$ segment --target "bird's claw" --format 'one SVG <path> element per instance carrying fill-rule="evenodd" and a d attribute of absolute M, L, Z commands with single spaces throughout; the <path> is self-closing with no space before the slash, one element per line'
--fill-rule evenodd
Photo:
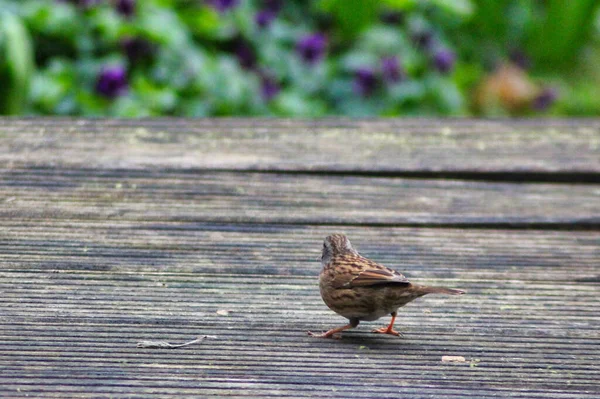
<path fill-rule="evenodd" d="M 372 330 L 373 333 L 377 333 L 384 334 L 392 335 L 400 337 L 404 336 L 403 335 L 402 333 L 395 330 L 391 329 L 387 327 L 383 327 L 381 328 Z"/>
<path fill-rule="evenodd" d="M 308 336 L 314 337 L 317 338 L 324 338 L 341 339 L 341 334 L 339 333 L 331 333 L 327 332 L 323 333 L 314 333 L 310 331 L 307 331 Z"/>

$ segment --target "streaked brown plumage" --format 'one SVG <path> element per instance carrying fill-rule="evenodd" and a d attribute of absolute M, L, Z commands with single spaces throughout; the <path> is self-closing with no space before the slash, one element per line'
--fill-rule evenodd
<path fill-rule="evenodd" d="M 320 290 L 322 298 L 329 308 L 341 315 L 349 319 L 349 324 L 342 327 L 332 329 L 322 334 L 308 333 L 312 336 L 328 338 L 333 337 L 342 331 L 358 326 L 360 321 L 372 321 L 388 314 L 392 316 L 390 324 L 373 332 L 395 335 L 401 335 L 393 327 L 398 308 L 421 296 L 432 293 L 456 295 L 465 294 L 462 290 L 452 289 L 441 287 L 432 287 L 413 284 L 403 275 L 391 269 L 363 257 L 354 249 L 346 236 L 342 234 L 336 234 L 325 237 L 322 255 L 322 262 L 323 268 L 320 274 Z"/>

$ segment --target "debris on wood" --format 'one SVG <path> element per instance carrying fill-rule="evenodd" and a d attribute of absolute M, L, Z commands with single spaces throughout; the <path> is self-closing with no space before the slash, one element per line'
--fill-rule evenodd
<path fill-rule="evenodd" d="M 172 349 L 179 348 L 191 345 L 197 343 L 201 342 L 207 338 L 214 338 L 214 336 L 203 335 L 191 341 L 180 344 L 172 344 L 168 342 L 164 341 L 142 341 L 137 344 L 138 349 L 139 348 L 162 349 Z"/>
<path fill-rule="evenodd" d="M 462 356 L 458 356 L 444 355 L 446 356 L 442 356 L 442 362 L 446 362 L 459 363 L 465 362 L 467 360 Z"/>

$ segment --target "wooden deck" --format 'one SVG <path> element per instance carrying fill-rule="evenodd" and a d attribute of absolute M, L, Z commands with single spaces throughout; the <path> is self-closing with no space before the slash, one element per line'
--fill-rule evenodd
<path fill-rule="evenodd" d="M 234 119 L 214 120 L 165 119 L 137 121 L 49 119 L 0 119 L 0 397 L 71 398 L 277 397 L 372 398 L 599 398 L 600 390 L 600 120 L 477 121 L 473 120 L 339 120 L 307 121 Z M 362 254 L 404 273 L 415 282 L 447 285 L 469 291 L 464 297 L 425 297 L 400 310 L 398 322 L 403 338 L 370 334 L 371 328 L 385 325 L 388 319 L 362 324 L 339 340 L 312 339 L 305 333 L 342 325 L 346 320 L 327 309 L 318 293 L 319 256 L 323 238 L 333 232 L 345 232 Z M 177 349 L 144 349 L 135 347 L 142 339 L 180 343 L 207 335 L 203 342 Z M 444 362 L 443 356 L 463 356 L 465 362 Z"/>

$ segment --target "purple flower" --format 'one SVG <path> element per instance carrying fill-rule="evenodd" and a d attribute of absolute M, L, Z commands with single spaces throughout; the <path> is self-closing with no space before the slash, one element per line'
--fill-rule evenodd
<path fill-rule="evenodd" d="M 266 74 L 261 74 L 261 91 L 262 97 L 266 100 L 264 101 L 269 101 L 277 95 L 280 91 L 280 87 L 278 83 L 271 77 Z"/>
<path fill-rule="evenodd" d="M 117 11 L 118 12 L 122 15 L 128 18 L 132 17 L 135 12 L 136 5 L 135 0 L 117 0 L 115 4 L 115 7 Z"/>
<path fill-rule="evenodd" d="M 138 37 L 133 38 L 129 37 L 122 40 L 121 46 L 129 61 L 132 65 L 138 61 L 149 58 L 153 54 L 154 50 L 152 44 L 148 41 L 142 38 Z"/>
<path fill-rule="evenodd" d="M 433 54 L 433 63 L 435 68 L 440 72 L 444 74 L 449 73 L 453 69 L 455 62 L 455 54 L 451 51 L 447 49 L 440 49 Z"/>
<path fill-rule="evenodd" d="M 208 3 L 219 12 L 223 13 L 237 6 L 239 2 L 239 0 L 208 0 Z"/>
<path fill-rule="evenodd" d="M 364 67 L 355 71 L 354 87 L 356 92 L 365 97 L 370 95 L 377 88 L 378 82 L 377 76 L 373 70 L 369 68 Z"/>
<path fill-rule="evenodd" d="M 96 91 L 100 94 L 108 98 L 113 98 L 125 94 L 128 88 L 126 72 L 121 66 L 109 66 L 103 68 L 99 74 L 96 86 Z"/>
<path fill-rule="evenodd" d="M 257 61 L 255 52 L 253 48 L 245 41 L 241 39 L 237 39 L 234 44 L 233 50 L 241 66 L 245 69 L 251 69 L 255 67 Z"/>
<path fill-rule="evenodd" d="M 281 0 L 264 0 L 263 2 L 265 9 L 274 13 L 278 13 L 281 9 L 283 5 L 283 1 Z"/>
<path fill-rule="evenodd" d="M 276 17 L 276 13 L 272 11 L 268 10 L 263 10 L 258 12 L 255 16 L 255 21 L 257 25 L 261 28 L 264 28 L 270 25 L 270 24 Z"/>
<path fill-rule="evenodd" d="M 545 88 L 533 101 L 532 107 L 536 110 L 543 111 L 547 109 L 557 100 L 558 94 L 555 89 L 551 88 Z"/>
<path fill-rule="evenodd" d="M 305 62 L 310 64 L 314 64 L 323 58 L 326 50 L 327 42 L 326 38 L 323 34 L 317 33 L 311 35 L 305 36 L 298 41 L 296 48 L 300 56 Z"/>
<path fill-rule="evenodd" d="M 383 77 L 386 81 L 391 82 L 397 82 L 404 78 L 404 72 L 401 67 L 398 58 L 394 56 L 389 56 L 391 57 L 386 57 L 382 58 L 381 63 L 381 68 Z"/>

